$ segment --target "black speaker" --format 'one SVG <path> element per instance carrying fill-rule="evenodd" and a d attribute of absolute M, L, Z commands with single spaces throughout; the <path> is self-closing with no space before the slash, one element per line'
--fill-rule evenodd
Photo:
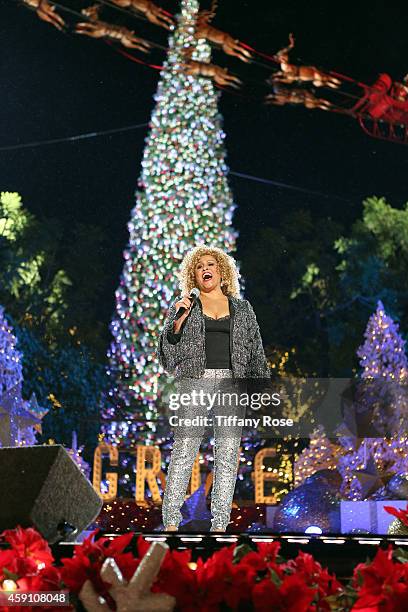
<path fill-rule="evenodd" d="M 49 543 L 74 540 L 79 533 L 95 520 L 101 509 L 103 502 L 75 462 L 61 445 L 44 446 L 8 447 L 0 448 L 0 485 L 1 489 L 0 514 L 0 531 L 14 528 L 18 525 L 36 528 Z"/>

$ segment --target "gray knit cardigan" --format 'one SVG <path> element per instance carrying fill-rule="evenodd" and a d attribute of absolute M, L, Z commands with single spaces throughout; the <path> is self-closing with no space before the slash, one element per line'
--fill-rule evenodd
<path fill-rule="evenodd" d="M 205 325 L 201 302 L 198 298 L 193 305 L 178 334 L 173 334 L 173 323 L 175 319 L 177 298 L 171 305 L 159 336 L 156 352 L 160 363 L 165 370 L 176 378 L 198 378 L 202 376 L 206 367 L 205 340 Z M 231 316 L 230 321 L 230 343 L 231 361 L 233 376 L 237 378 L 270 378 L 271 372 L 267 363 L 262 343 L 262 339 L 254 310 L 248 300 L 228 296 Z"/>

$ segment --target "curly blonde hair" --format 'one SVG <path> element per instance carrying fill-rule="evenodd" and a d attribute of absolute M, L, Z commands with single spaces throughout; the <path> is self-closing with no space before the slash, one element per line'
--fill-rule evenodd
<path fill-rule="evenodd" d="M 214 257 L 218 265 L 219 270 L 223 283 L 221 287 L 223 293 L 228 296 L 240 297 L 240 289 L 239 280 L 240 276 L 235 260 L 218 247 L 214 247 L 203 244 L 198 246 L 187 252 L 182 261 L 179 272 L 175 274 L 179 280 L 179 289 L 183 295 L 189 295 L 190 291 L 196 286 L 195 272 L 195 268 L 198 261 L 203 255 L 209 255 Z"/>

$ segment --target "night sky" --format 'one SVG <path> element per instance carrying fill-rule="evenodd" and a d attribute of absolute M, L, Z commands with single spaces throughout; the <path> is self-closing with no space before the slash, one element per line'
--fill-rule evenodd
<path fill-rule="evenodd" d="M 350 223 L 361 214 L 363 198 L 372 195 L 385 196 L 392 206 L 402 207 L 407 200 L 408 147 L 375 140 L 364 134 L 355 120 L 344 116 L 299 108 L 264 106 L 261 96 L 268 92 L 264 82 L 270 72 L 259 66 L 249 67 L 217 51 L 212 61 L 228 67 L 245 81 L 243 96 L 223 93 L 219 107 L 223 116 L 229 167 L 233 170 L 326 194 L 318 196 L 246 180 L 231 176 L 230 182 L 238 208 L 235 214 L 235 226 L 239 230 L 238 253 L 263 224 L 274 225 L 281 211 L 301 206 L 318 214 Z M 16 1 L 0 0 L 0 75 L 2 87 L 0 122 L 0 147 L 67 136 L 149 122 L 159 73 L 126 60 L 101 41 L 59 32 Z M 0 190 L 21 192 L 26 207 L 39 217 L 58 217 L 68 223 L 75 219 L 101 225 L 109 232 L 111 243 L 102 254 L 112 272 L 105 291 L 106 299 L 101 305 L 101 317 L 108 321 L 114 307 L 114 292 L 122 267 L 122 252 L 127 240 L 127 223 L 134 198 L 147 128 L 85 140 L 11 151 L 0 151 Z M 408 71 L 407 8 L 402 4 L 373 1 L 369 3 L 345 2 L 341 3 L 257 0 L 220 0 L 214 25 L 266 53 L 272 54 L 287 43 L 288 32 L 295 32 L 296 47 L 291 58 L 337 71 L 371 84 L 380 72 L 387 72 L 395 79 L 401 79 Z M 167 32 L 142 21 L 133 20 L 136 33 L 166 45 Z M 173 13 L 179 4 L 173 0 L 161 0 L 160 5 Z M 165 54 L 156 50 L 150 58 L 160 64 Z"/>

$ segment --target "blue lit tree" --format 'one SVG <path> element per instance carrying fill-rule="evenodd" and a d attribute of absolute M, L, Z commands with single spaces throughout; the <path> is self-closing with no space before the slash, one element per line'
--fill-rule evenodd
<path fill-rule="evenodd" d="M 386 313 L 382 302 L 378 301 L 376 312 L 369 319 L 364 336 L 366 341 L 363 344 L 357 351 L 363 371 L 361 375 L 362 379 L 381 378 L 387 381 L 398 381 L 404 379 L 408 370 L 408 363 L 405 352 L 405 342 L 399 333 L 399 326 Z"/>
<path fill-rule="evenodd" d="M 28 402 L 24 401 L 22 395 L 22 384 L 23 380 L 22 367 L 22 355 L 15 346 L 17 342 L 10 325 L 5 317 L 4 310 L 0 305 L 0 446 L 12 446 L 30 444 L 35 444 L 36 440 L 35 430 L 40 431 L 41 418 L 35 411 L 38 407 L 34 396 Z M 41 414 L 44 415 L 46 411 Z"/>
<path fill-rule="evenodd" d="M 399 385 L 406 382 L 408 371 L 408 362 L 405 352 L 405 341 L 399 333 L 399 327 L 386 312 L 382 302 L 378 300 L 376 312 L 369 319 L 364 336 L 365 340 L 357 351 L 362 369 L 361 379 L 367 383 L 378 380 L 379 384 L 372 388 L 379 397 L 392 397 L 392 403 L 376 414 L 375 423 L 385 427 L 392 435 L 387 438 L 366 438 L 356 446 L 347 439 L 342 442 L 347 447 L 345 455 L 340 458 L 338 468 L 343 477 L 343 495 L 351 499 L 380 498 L 385 495 L 384 482 L 388 473 L 407 473 L 408 438 L 400 434 L 401 418 L 401 400 L 404 388 Z M 379 488 L 366 495 L 359 479 L 361 470 L 364 475 L 372 457 L 378 475 L 377 481 Z M 363 387 L 366 394 L 370 394 L 370 385 Z M 373 482 L 376 477 L 373 472 L 372 478 Z M 379 405 L 384 406 L 383 402 Z"/>
<path fill-rule="evenodd" d="M 20 387 L 23 379 L 22 371 L 21 354 L 16 347 L 16 338 L 13 333 L 11 327 L 5 317 L 4 308 L 0 305 L 0 398 L 14 388 Z"/>

